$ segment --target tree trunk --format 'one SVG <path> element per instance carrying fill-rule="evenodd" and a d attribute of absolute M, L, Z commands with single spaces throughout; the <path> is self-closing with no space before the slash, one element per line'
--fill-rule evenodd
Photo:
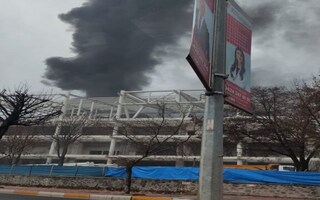
<path fill-rule="evenodd" d="M 63 155 L 59 157 L 58 166 L 63 166 L 65 158 L 65 155 Z"/>
<path fill-rule="evenodd" d="M 300 159 L 301 166 L 301 170 L 299 171 L 308 171 L 309 169 L 309 162 L 303 158 L 304 159 Z"/>
<path fill-rule="evenodd" d="M 67 152 L 68 148 L 68 145 L 64 145 L 63 148 L 62 152 L 60 156 L 58 154 L 59 159 L 58 166 L 63 166 L 65 159 L 65 157 L 68 151 Z"/>
<path fill-rule="evenodd" d="M 14 164 L 14 155 L 9 155 L 8 158 L 8 163 L 10 166 Z"/>
<path fill-rule="evenodd" d="M 133 165 L 127 165 L 126 168 L 127 177 L 126 180 L 126 188 L 125 192 L 126 194 L 130 194 L 131 190 L 132 176 L 132 171 Z"/>
<path fill-rule="evenodd" d="M 0 141 L 2 138 L 8 130 L 9 126 L 7 126 L 7 122 L 3 122 L 0 127 Z"/>
<path fill-rule="evenodd" d="M 14 163 L 15 165 L 19 164 L 19 163 L 22 153 L 18 153 L 17 157 L 15 158 Z"/>
<path fill-rule="evenodd" d="M 294 165 L 295 165 L 297 171 L 308 171 L 309 167 L 309 162 L 303 159 L 299 160 L 292 160 L 294 161 Z"/>

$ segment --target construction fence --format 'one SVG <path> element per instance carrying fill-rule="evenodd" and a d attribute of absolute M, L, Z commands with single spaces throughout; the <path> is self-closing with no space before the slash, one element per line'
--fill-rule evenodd
<path fill-rule="evenodd" d="M 5 165 L 0 165 L 0 174 L 17 175 L 27 175 L 56 176 L 78 176 L 103 177 L 126 178 L 126 171 L 125 167 L 107 167 L 85 166 L 67 166 L 45 165 L 15 165 L 11 166 Z M 287 172 L 267 170 L 252 170 L 230 169 L 224 169 L 223 176 L 225 182 L 240 183 L 259 183 L 286 184 L 309 185 L 320 185 L 320 173 L 316 172 Z M 191 167 L 133 167 L 132 172 L 132 178 L 143 179 L 175 180 L 197 181 L 199 177 L 199 168 Z"/>

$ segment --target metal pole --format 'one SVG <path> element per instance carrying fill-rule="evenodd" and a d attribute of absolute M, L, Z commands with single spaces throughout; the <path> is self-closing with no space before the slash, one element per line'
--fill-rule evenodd
<path fill-rule="evenodd" d="M 116 114 L 116 119 L 120 119 L 121 118 L 122 110 L 122 105 L 124 100 L 125 92 L 126 91 L 121 90 L 119 98 L 119 101 Z M 116 142 L 116 139 L 114 138 L 112 138 L 110 143 L 109 152 L 109 156 L 113 156 L 114 154 Z M 117 123 L 116 123 L 113 129 L 112 136 L 116 136 L 118 134 L 118 130 L 119 128 Z M 112 164 L 112 159 L 108 157 L 107 164 Z"/>
<path fill-rule="evenodd" d="M 226 0 L 216 0 L 215 12 L 214 35 L 212 65 L 211 86 L 213 90 L 207 92 L 205 109 L 201 153 L 199 183 L 199 200 L 222 200 L 223 196 L 223 118 L 224 92 L 225 66 L 226 36 Z"/>

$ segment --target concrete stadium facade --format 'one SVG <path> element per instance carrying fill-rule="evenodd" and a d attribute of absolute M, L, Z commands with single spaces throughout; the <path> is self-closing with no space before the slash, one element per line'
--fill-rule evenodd
<path fill-rule="evenodd" d="M 22 155 L 21 163 L 38 164 L 48 164 L 57 162 L 56 148 L 56 144 L 50 136 L 54 134 L 59 135 L 61 130 L 60 121 L 71 117 L 80 116 L 85 113 L 89 120 L 94 121 L 99 121 L 100 125 L 84 127 L 86 129 L 86 134 L 80 137 L 77 142 L 73 143 L 70 147 L 66 159 L 66 163 L 77 163 L 90 162 L 98 164 L 112 164 L 119 158 L 136 158 L 140 156 L 132 146 L 128 137 L 118 134 L 118 122 L 122 121 L 135 123 L 139 121 L 158 120 L 156 113 L 159 111 L 154 107 L 160 103 L 169 105 L 172 114 L 168 118 L 173 121 L 181 119 L 181 107 L 184 111 L 183 117 L 187 127 L 191 124 L 194 117 L 203 115 L 204 111 L 205 96 L 203 90 L 168 90 L 166 91 L 121 91 L 118 97 L 95 97 L 90 98 L 74 95 L 69 93 L 57 95 L 56 102 L 62 104 L 62 113 L 59 118 L 51 120 L 50 124 L 46 125 L 36 136 L 38 140 L 37 144 L 30 150 Z M 200 158 L 201 138 L 201 130 L 193 131 L 185 128 L 176 135 L 172 136 L 172 142 L 179 140 L 189 139 L 183 146 L 183 154 L 179 154 L 178 150 L 167 153 L 163 155 L 153 155 L 146 158 L 140 163 L 143 165 L 164 165 L 187 166 L 198 166 Z M 258 144 L 245 142 L 233 143 L 224 142 L 224 162 L 234 164 L 257 163 L 292 163 L 289 158 L 272 155 L 269 151 L 266 157 L 266 149 L 262 149 Z M 144 133 L 140 135 L 135 135 L 136 138 L 140 138 L 142 143 L 149 133 Z M 5 150 L 2 150 L 1 158 L 6 157 Z M 165 138 L 168 136 L 159 134 L 158 138 Z M 234 113 L 228 113 L 228 107 L 225 112 L 231 117 Z M 5 163 L 4 158 L 0 162 Z M 148 116 L 155 116 L 151 118 Z"/>

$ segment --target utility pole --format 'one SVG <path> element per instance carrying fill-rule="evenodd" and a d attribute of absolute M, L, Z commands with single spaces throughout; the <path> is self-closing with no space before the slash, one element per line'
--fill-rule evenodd
<path fill-rule="evenodd" d="M 226 38 L 226 0 L 215 0 L 214 25 L 214 33 L 213 52 L 211 64 L 211 85 L 212 91 L 207 91 L 204 119 L 203 134 L 202 138 L 200 171 L 199 182 L 199 200 L 222 200 L 223 194 L 223 119 L 224 111 L 223 113 L 224 99 L 224 81 L 226 77 L 225 70 Z"/>

